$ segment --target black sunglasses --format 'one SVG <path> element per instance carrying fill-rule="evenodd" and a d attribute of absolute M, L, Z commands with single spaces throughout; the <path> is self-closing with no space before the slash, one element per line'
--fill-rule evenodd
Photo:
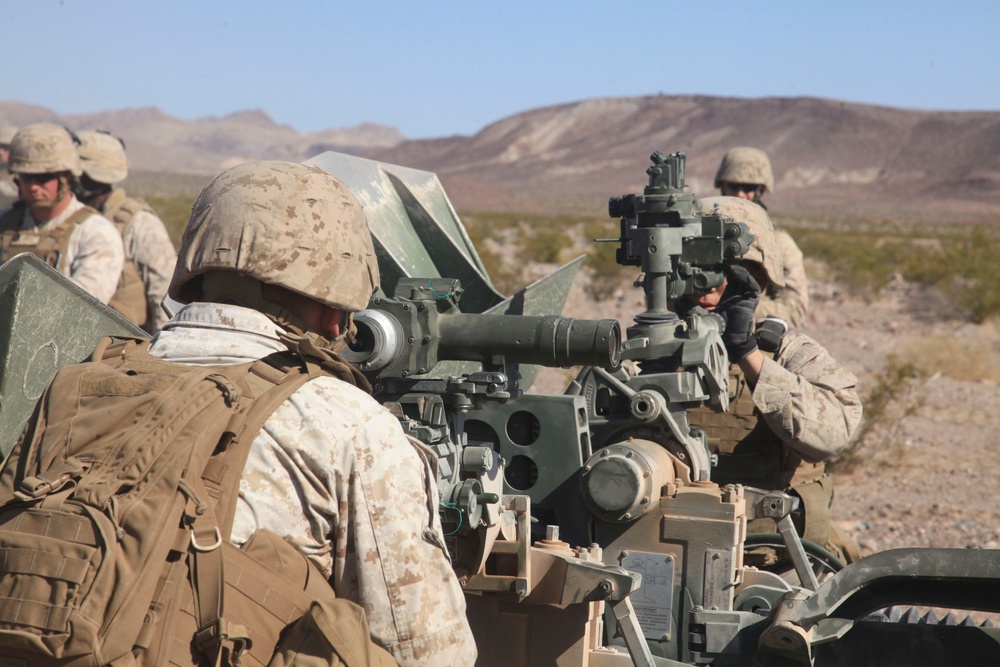
<path fill-rule="evenodd" d="M 724 186 L 728 189 L 735 192 L 744 192 L 748 193 L 757 191 L 761 187 L 757 184 L 745 183 L 725 182 Z"/>
<path fill-rule="evenodd" d="M 18 180 L 26 184 L 37 184 L 41 185 L 49 182 L 54 179 L 58 178 L 58 173 L 50 173 L 30 174 L 20 173 L 16 176 Z"/>

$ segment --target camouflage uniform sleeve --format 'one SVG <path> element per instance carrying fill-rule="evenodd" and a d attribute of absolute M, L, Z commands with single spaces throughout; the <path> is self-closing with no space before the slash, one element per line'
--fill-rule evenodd
<path fill-rule="evenodd" d="M 757 314 L 778 317 L 787 321 L 790 326 L 795 327 L 802 323 L 809 307 L 808 283 L 803 260 L 803 254 L 791 236 L 785 230 L 775 229 L 775 235 L 783 266 L 784 287 L 770 286 L 761 300 Z"/>
<path fill-rule="evenodd" d="M 811 338 L 800 334 L 786 336 L 781 349 L 774 360 L 767 357 L 752 395 L 754 403 L 771 430 L 806 461 L 819 462 L 829 459 L 846 446 L 859 425 L 862 415 L 862 405 L 856 388 L 857 380 L 855 376 L 832 358 L 824 348 Z"/>
<path fill-rule="evenodd" d="M 446 550 L 437 510 L 438 496 L 436 481 L 426 461 L 404 436 L 396 419 L 382 410 L 353 438 L 358 463 L 345 488 L 351 520 L 345 523 L 342 516 L 337 533 L 333 582 L 338 592 L 356 590 L 367 611 L 373 637 L 407 667 L 429 667 L 439 665 L 473 665 L 477 654 L 465 612 L 465 599 Z M 344 533 L 354 530 L 353 541 Z"/>
<path fill-rule="evenodd" d="M 101 301 L 107 305 L 117 290 L 124 263 L 124 248 L 120 236 L 113 223 L 100 215 L 92 215 L 79 225 L 72 234 L 68 253 L 71 257 L 68 277 Z"/>
<path fill-rule="evenodd" d="M 406 667 L 475 664 L 477 652 L 466 614 L 465 598 L 444 545 L 438 513 L 438 491 L 428 463 L 405 437 L 397 419 L 364 392 L 332 378 L 317 378 L 299 389 L 269 418 L 253 446 L 243 475 L 232 540 L 241 545 L 255 529 L 268 528 L 298 547 L 326 573 L 338 596 L 359 603 L 365 610 L 372 638 Z"/>
<path fill-rule="evenodd" d="M 169 319 L 160 305 L 167 292 L 176 261 L 176 251 L 162 221 L 150 211 L 142 210 L 135 215 L 132 221 L 131 229 L 125 244 L 143 282 L 146 293 L 148 320 L 144 328 L 148 333 L 153 334 L 160 330 Z"/>

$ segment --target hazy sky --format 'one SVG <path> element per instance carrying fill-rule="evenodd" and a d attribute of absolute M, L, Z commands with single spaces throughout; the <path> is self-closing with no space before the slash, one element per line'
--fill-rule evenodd
<path fill-rule="evenodd" d="M 63 114 L 155 106 L 184 120 L 257 108 L 303 132 L 370 121 L 395 126 L 410 138 L 470 134 L 503 117 L 527 109 L 597 97 L 658 94 L 701 94 L 742 97 L 812 96 L 917 109 L 1000 110 L 1000 2 L 993 0 L 942 3 L 913 0 L 732 2 L 725 0 L 589 1 L 355 1 L 93 0 L 6 0 L 0 4 L 4 65 L 0 98 L 45 106 Z"/>

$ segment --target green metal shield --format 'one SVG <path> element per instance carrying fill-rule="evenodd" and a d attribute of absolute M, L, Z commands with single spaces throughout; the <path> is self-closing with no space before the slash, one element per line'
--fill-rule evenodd
<path fill-rule="evenodd" d="M 485 268 L 435 173 L 374 161 L 335 152 L 325 152 L 305 162 L 326 171 L 346 184 L 363 205 L 372 233 L 378 258 L 383 292 L 391 296 L 400 277 L 442 277 L 459 279 L 465 291 L 460 306 L 463 312 L 482 312 L 503 300 L 504 296 L 493 287 Z"/>
<path fill-rule="evenodd" d="M 107 335 L 146 336 L 143 331 L 33 255 L 26 253 L 15 256 L 0 267 L 0 415 L 0 453 L 5 456 L 13 447 L 50 379 L 60 367 L 85 360 L 91 353 L 100 339 Z"/>
<path fill-rule="evenodd" d="M 496 290 L 464 227 L 446 194 L 436 174 L 334 152 L 326 152 L 307 161 L 331 174 L 346 184 L 363 205 L 370 225 L 378 257 L 383 292 L 391 297 L 400 278 L 458 278 L 464 290 L 459 307 L 462 312 L 525 315 L 556 315 L 561 313 L 573 281 L 584 259 L 579 257 L 542 279 L 506 298 Z M 440 363 L 424 377 L 445 377 L 481 371 L 479 363 L 449 361 Z M 541 367 L 521 365 L 521 389 L 528 389 Z"/>

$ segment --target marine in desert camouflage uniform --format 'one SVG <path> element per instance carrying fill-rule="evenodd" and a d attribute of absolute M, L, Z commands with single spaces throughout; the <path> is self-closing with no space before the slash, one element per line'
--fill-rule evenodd
<path fill-rule="evenodd" d="M 800 497 L 805 511 L 793 517 L 803 538 L 824 546 L 847 563 L 858 558 L 857 548 L 832 520 L 833 481 L 824 464 L 848 444 L 862 418 L 862 406 L 856 388 L 857 378 L 834 359 L 818 342 L 800 333 L 784 333 L 774 350 L 765 352 L 759 348 L 754 326 L 767 312 L 759 300 L 761 288 L 783 280 L 781 259 L 770 220 L 764 209 L 742 198 L 713 197 L 702 200 L 703 210 L 710 213 L 718 204 L 720 213 L 747 224 L 756 237 L 751 246 L 723 285 L 700 297 L 677 305 L 681 313 L 696 305 L 724 316 L 727 322 L 723 340 L 731 357 L 730 411 L 722 414 L 703 407 L 688 412 L 692 427 L 706 431 L 712 451 L 718 454 L 718 465 L 712 470 L 712 480 L 723 485 L 732 483 L 790 492 Z M 772 519 L 756 519 L 748 527 L 748 533 L 777 533 Z"/>
<path fill-rule="evenodd" d="M 150 334 L 158 332 L 169 318 L 161 306 L 176 262 L 176 252 L 163 223 L 146 202 L 128 196 L 123 188 L 115 186 L 128 176 L 127 158 L 124 143 L 118 138 L 104 131 L 85 130 L 76 133 L 81 142 L 78 148 L 83 170 L 77 193 L 83 202 L 99 211 L 115 224 L 122 237 L 126 260 L 132 264 L 141 283 L 142 294 L 132 294 L 129 282 L 132 278 L 132 271 L 127 265 L 119 291 L 122 303 L 118 310 Z"/>
<path fill-rule="evenodd" d="M 0 126 L 0 210 L 8 208 L 19 196 L 17 184 L 14 182 L 12 174 L 7 169 L 7 164 L 9 160 L 9 155 L 10 145 L 13 138 L 17 131 L 16 127 L 8 125 Z"/>
<path fill-rule="evenodd" d="M 337 355 L 354 331 L 350 314 L 365 307 L 378 282 L 378 269 L 367 221 L 358 200 L 337 179 L 314 167 L 282 162 L 260 162 L 236 166 L 211 181 L 195 203 L 169 290 L 170 297 L 186 304 L 155 338 L 150 352 L 166 360 L 190 364 L 239 363 L 297 346 L 325 359 L 337 377 L 317 377 L 298 390 L 273 413 L 254 442 L 242 479 L 232 541 L 240 545 L 257 529 L 268 528 L 295 544 L 326 574 L 338 595 L 364 606 L 373 638 L 406 666 L 474 665 L 477 651 L 465 614 L 465 601 L 444 545 L 438 513 L 438 493 L 431 455 L 404 435 L 398 421 L 369 395 L 366 380 Z"/>
<path fill-rule="evenodd" d="M 83 173 L 73 138 L 65 128 L 54 124 L 40 123 L 26 126 L 18 131 L 12 141 L 8 168 L 18 184 L 20 200 L 13 208 L 0 217 L 0 244 L 3 261 L 21 252 L 32 252 L 103 302 L 108 303 L 116 293 L 124 262 L 124 252 L 121 239 L 111 222 L 79 201 L 73 193 L 73 181 Z"/>
<path fill-rule="evenodd" d="M 803 254 L 789 233 L 781 228 L 775 228 L 774 233 L 784 269 L 784 285 L 780 287 L 773 284 L 769 286 L 761 300 L 763 314 L 783 319 L 791 326 L 798 326 L 802 323 L 809 308 L 808 282 L 804 265 Z M 728 151 L 721 162 L 715 178 L 715 187 L 720 188 L 721 195 L 739 197 L 753 201 L 766 209 L 762 199 L 765 192 L 774 192 L 774 178 L 769 158 L 763 151 L 750 147 L 735 147 Z"/>

